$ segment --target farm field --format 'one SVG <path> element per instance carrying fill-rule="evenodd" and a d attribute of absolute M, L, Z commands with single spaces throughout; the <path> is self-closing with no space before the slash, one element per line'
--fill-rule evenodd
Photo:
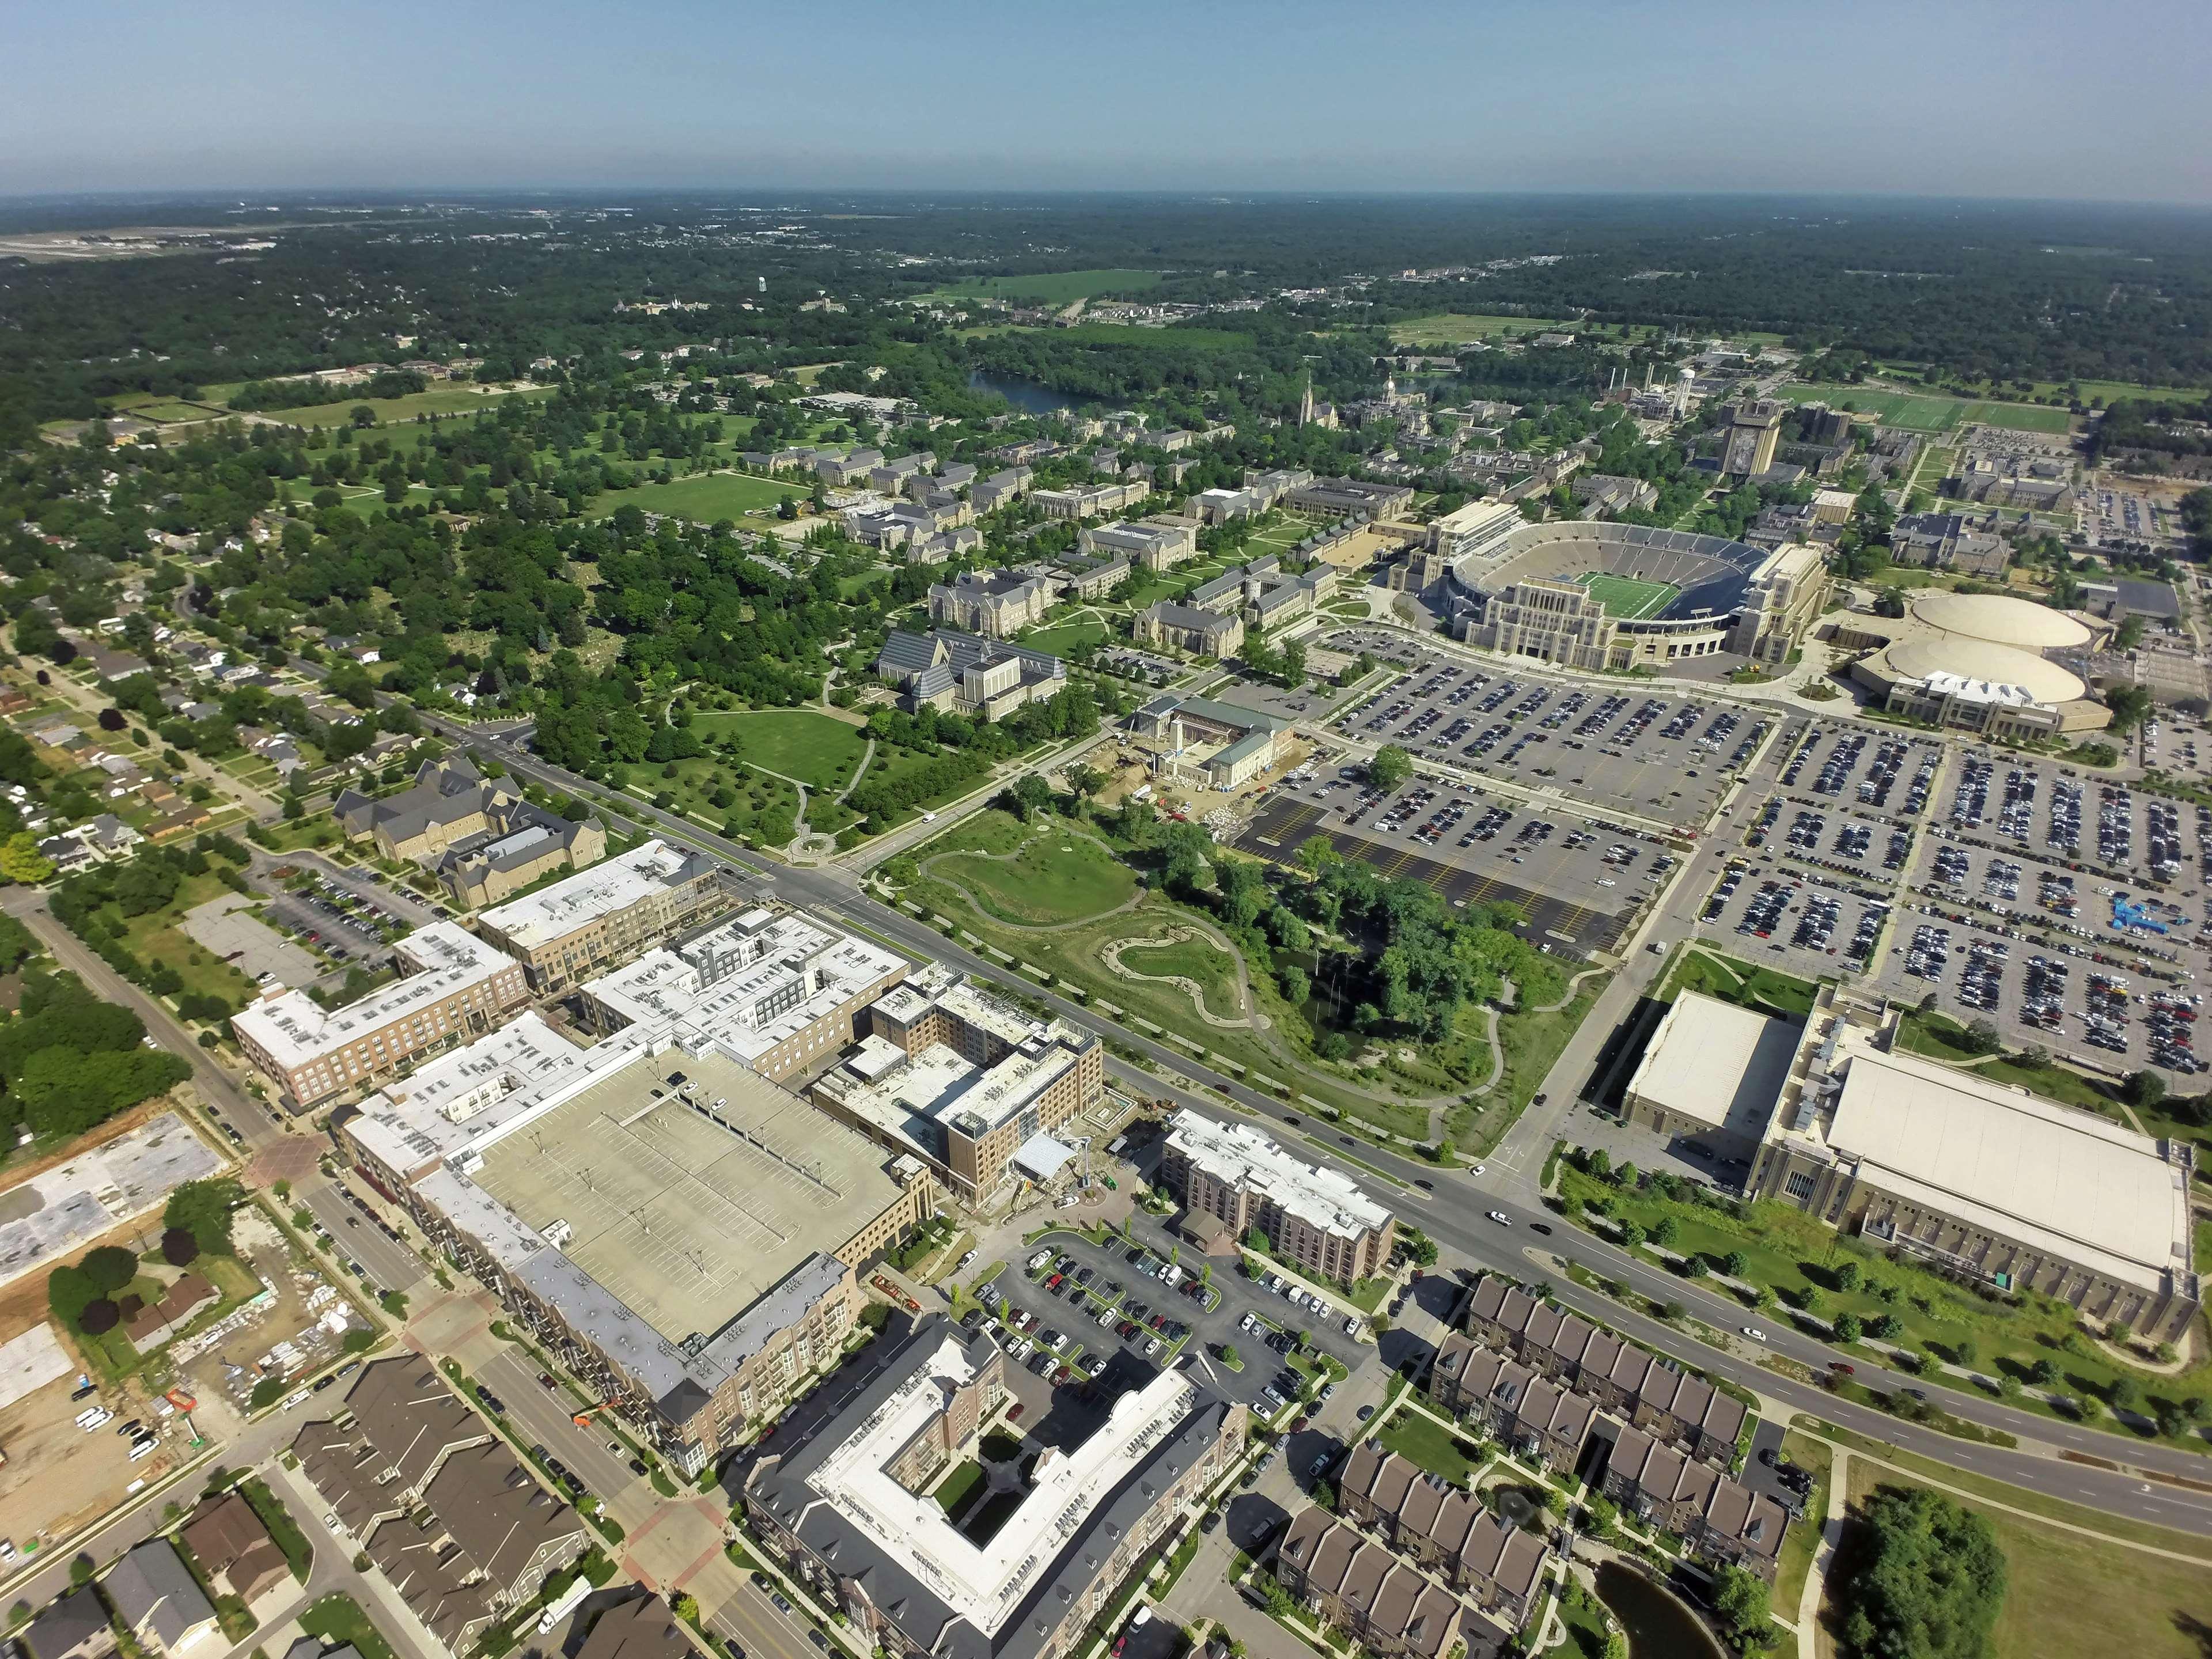
<path fill-rule="evenodd" d="M 811 790 L 837 790 L 850 781 L 866 748 L 866 738 L 860 727 L 834 716 L 807 709 L 775 709 L 752 712 L 701 713 L 695 717 L 694 732 L 709 744 L 732 732 L 739 738 L 744 763 L 805 782 Z"/>
<path fill-rule="evenodd" d="M 587 517 L 606 517 L 624 505 L 633 505 L 647 512 L 676 516 L 709 524 L 723 519 L 739 520 L 750 514 L 773 516 L 781 501 L 787 496 L 804 501 L 804 493 L 792 485 L 748 474 L 714 472 L 696 474 L 663 484 L 643 484 L 635 489 L 602 493 L 587 509 Z"/>
<path fill-rule="evenodd" d="M 972 278 L 936 291 L 952 297 L 980 297 L 1006 301 L 1062 305 L 1108 294 L 1134 293 L 1156 286 L 1162 279 L 1163 272 L 1123 269 L 1093 269 L 1060 272 Z"/>
<path fill-rule="evenodd" d="M 1778 395 L 1792 402 L 1821 402 L 1873 415 L 1883 423 L 1907 430 L 1931 434 L 1950 433 L 1964 424 L 1980 423 L 2020 431 L 2062 434 L 2069 430 L 2071 418 L 2066 410 L 2045 406 L 1961 398 L 1942 394 L 1907 392 L 1847 385 L 1817 385 L 1792 382 L 1781 386 Z"/>
<path fill-rule="evenodd" d="M 1607 616 L 1626 620 L 1639 620 L 1657 614 L 1681 591 L 1672 583 L 1600 573 L 1587 573 L 1576 580 L 1602 605 Z"/>

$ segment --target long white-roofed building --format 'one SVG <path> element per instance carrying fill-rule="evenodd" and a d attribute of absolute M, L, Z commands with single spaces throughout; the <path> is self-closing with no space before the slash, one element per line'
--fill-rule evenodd
<path fill-rule="evenodd" d="M 299 1110 L 379 1082 L 423 1057 L 488 1034 L 527 1001 L 529 993 L 521 963 L 454 924 L 441 921 L 410 934 L 393 948 L 406 973 L 398 981 L 337 1010 L 326 1009 L 300 990 L 274 992 L 233 1018 L 232 1029 L 247 1058 L 280 1089 L 289 1106 Z"/>
<path fill-rule="evenodd" d="M 558 994 L 714 913 L 730 896 L 723 866 L 709 855 L 655 839 L 592 868 L 482 914 L 477 921 L 482 933 L 524 965 L 531 988 L 540 994 Z"/>
<path fill-rule="evenodd" d="M 2195 1150 L 2185 1139 L 2146 1136 L 2106 1119 L 1895 1048 L 1899 1012 L 1824 986 L 1802 1033 L 1747 1185 L 1751 1194 L 1789 1203 L 1875 1243 L 2001 1292 L 2051 1295 L 2100 1320 L 2124 1322 L 2148 1340 L 2179 1340 L 2202 1304 L 2190 1200 Z"/>

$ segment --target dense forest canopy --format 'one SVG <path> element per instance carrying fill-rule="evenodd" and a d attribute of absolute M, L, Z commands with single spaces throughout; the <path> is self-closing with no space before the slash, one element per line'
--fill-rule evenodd
<path fill-rule="evenodd" d="M 1335 336 L 1439 311 L 1572 316 L 1707 333 L 1753 329 L 1968 376 L 2053 380 L 2087 377 L 2180 386 L 2212 382 L 2212 215 L 2184 210 L 2068 204 L 1717 198 L 689 198 L 445 204 L 280 204 L 274 216 L 242 216 L 235 204 L 164 204 L 166 221 L 250 228 L 275 245 L 247 254 L 202 252 L 101 262 L 0 264 L 0 438 L 21 438 L 30 421 L 93 413 L 94 399 L 135 391 L 173 394 L 390 356 L 398 337 L 424 357 L 481 356 L 486 378 L 514 376 L 532 361 L 720 336 L 764 369 L 945 338 L 942 327 L 899 302 L 987 276 L 1084 269 L 1158 272 L 1147 299 L 1210 304 L 1330 288 L 1327 303 L 1297 307 L 1307 352 L 1327 356 Z M 1243 313 L 1235 325 L 1273 374 L 1285 374 L 1289 334 Z M 85 228 L 84 204 L 0 214 L 0 229 Z M 1137 357 L 1085 369 L 1099 396 L 1113 396 L 1141 363 Z M 615 311 L 649 298 L 683 298 L 706 311 Z M 846 309 L 803 308 L 830 293 Z M 1406 271 L 1457 273 L 1411 283 Z"/>

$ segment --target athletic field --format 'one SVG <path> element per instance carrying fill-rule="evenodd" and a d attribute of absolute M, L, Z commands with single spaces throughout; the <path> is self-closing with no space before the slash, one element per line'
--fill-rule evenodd
<path fill-rule="evenodd" d="M 1657 614 L 1681 591 L 1674 584 L 1602 573 L 1589 573 L 1574 579 L 1597 599 L 1609 616 L 1621 620 L 1640 620 Z"/>

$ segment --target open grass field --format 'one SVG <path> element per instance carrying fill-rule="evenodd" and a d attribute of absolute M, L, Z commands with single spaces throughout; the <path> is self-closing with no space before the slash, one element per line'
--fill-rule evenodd
<path fill-rule="evenodd" d="M 1104 623 L 1094 621 L 1072 621 L 1041 629 L 1022 637 L 1020 643 L 1034 649 L 1062 655 L 1085 644 L 1103 642 L 1110 633 Z"/>
<path fill-rule="evenodd" d="M 1660 997 L 1670 1001 L 1685 990 L 1692 990 L 1761 1012 L 1802 1019 L 1808 1013 L 1818 991 L 1814 984 L 1759 966 L 1745 964 L 1699 948 L 1685 952 Z"/>
<path fill-rule="evenodd" d="M 530 386 L 512 389 L 481 388 L 472 386 L 446 386 L 388 399 L 343 398 L 325 404 L 258 412 L 264 419 L 283 424 L 323 428 L 350 424 L 352 410 L 364 404 L 374 411 L 378 425 L 411 420 L 419 415 L 447 415 L 481 410 L 506 397 L 544 398 L 553 395 L 552 387 Z"/>
<path fill-rule="evenodd" d="M 1413 319 L 1392 325 L 1390 332 L 1395 343 L 1411 346 L 1441 346 L 1506 335 L 1539 333 L 1555 329 L 1579 329 L 1579 325 L 1555 319 L 1476 313 L 1443 313 L 1431 317 Z"/>
<path fill-rule="evenodd" d="M 1135 890 L 1134 873 L 1093 841 L 1063 833 L 1049 824 L 1021 844 L 1009 862 L 1000 856 L 971 853 L 948 857 L 933 866 L 933 876 L 965 889 L 988 913 L 1017 925 L 1050 926 L 1078 921 L 1108 912 L 1126 902 Z"/>
<path fill-rule="evenodd" d="M 1853 386 L 1788 383 L 1777 394 L 1792 402 L 1821 402 L 1871 415 L 1884 424 L 1923 434 L 1948 434 L 1964 425 L 1976 422 L 2020 431 L 2060 434 L 2069 430 L 2070 416 L 2064 408 L 1962 398 L 1942 394 L 1897 392 Z"/>
<path fill-rule="evenodd" d="M 1479 1464 L 1474 1447 L 1425 1413 L 1402 1408 L 1389 1418 L 1379 1436 L 1385 1447 L 1457 1486 L 1464 1487 Z"/>
<path fill-rule="evenodd" d="M 666 484 L 645 484 L 632 489 L 604 492 L 587 508 L 587 517 L 605 517 L 628 504 L 649 513 L 669 514 L 709 525 L 724 519 L 740 520 L 750 515 L 771 519 L 786 495 L 804 501 L 804 492 L 789 484 L 742 473 L 712 472 L 678 478 Z"/>
<path fill-rule="evenodd" d="M 212 405 L 188 402 L 176 398 L 141 395 L 114 399 L 108 406 L 109 413 L 164 423 L 179 423 L 224 418 L 226 411 Z"/>
<path fill-rule="evenodd" d="M 1982 1507 L 2008 1565 L 2008 1590 L 1994 1634 L 1993 1650 L 2003 1659 L 2075 1659 L 2089 1653 L 2126 1654 L 2132 1659 L 2203 1659 L 2207 1628 L 2212 1628 L 2212 1550 L 2194 1564 L 2152 1554 L 2097 1536 L 2087 1536 L 1994 1508 Z M 1854 1512 L 1878 1486 L 1920 1485 L 1905 1474 L 1854 1459 L 1848 1472 L 1849 1498 Z"/>
<path fill-rule="evenodd" d="M 1236 993 L 1236 964 L 1223 950 L 1200 937 L 1179 941 L 1126 949 L 1121 954 L 1122 967 L 1133 973 L 1163 980 L 1173 977 L 1188 980 L 1200 988 L 1208 1011 L 1218 1017 L 1237 1018 L 1242 1012 Z"/>
<path fill-rule="evenodd" d="M 970 278 L 937 291 L 950 297 L 981 297 L 1007 301 L 1061 305 L 1103 295 L 1139 293 L 1158 285 L 1164 275 L 1158 271 L 1123 269 L 1093 269 L 1060 272 Z"/>
<path fill-rule="evenodd" d="M 1680 591 L 1674 584 L 1601 573 L 1588 573 L 1575 580 L 1601 604 L 1608 616 L 1623 620 L 1638 620 L 1658 614 Z"/>
<path fill-rule="evenodd" d="M 809 709 L 775 709 L 739 713 L 702 713 L 696 716 L 694 731 L 709 744 L 733 732 L 740 738 L 744 763 L 805 783 L 811 789 L 835 791 L 850 782 L 866 748 L 866 737 L 860 727 L 830 715 Z"/>

